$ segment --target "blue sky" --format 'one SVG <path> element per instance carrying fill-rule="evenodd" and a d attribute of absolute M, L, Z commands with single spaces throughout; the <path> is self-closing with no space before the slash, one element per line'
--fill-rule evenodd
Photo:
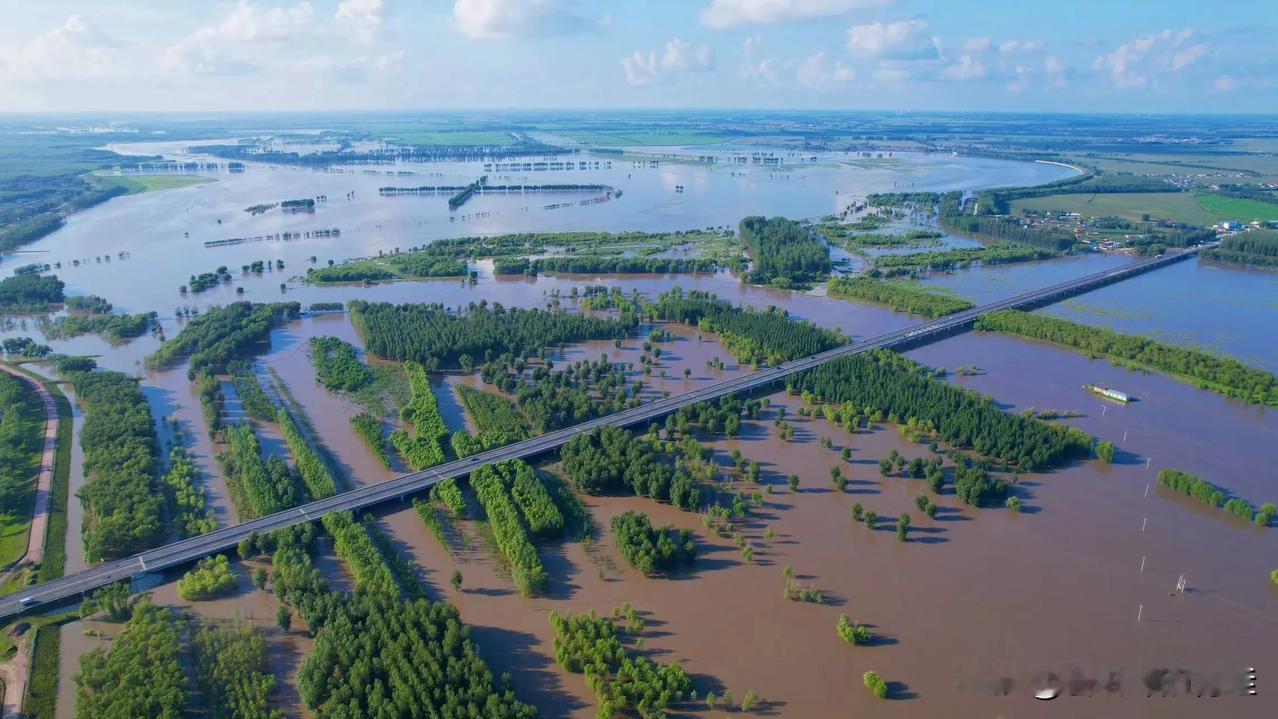
<path fill-rule="evenodd" d="M 1278 112 L 1278 52 L 1273 51 L 1278 9 L 1273 0 L 1110 0 L 953 2 L 937 0 L 234 0 L 99 0 L 95 2 L 0 0 L 0 111 L 156 110 L 167 111 L 366 109 L 717 107 L 725 108 L 1177 112 Z"/>

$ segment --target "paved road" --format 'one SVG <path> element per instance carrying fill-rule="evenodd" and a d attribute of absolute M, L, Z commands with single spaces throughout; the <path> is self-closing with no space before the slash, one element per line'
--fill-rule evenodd
<path fill-rule="evenodd" d="M 44 555 L 59 419 L 54 398 L 43 384 L 21 371 L 6 364 L 0 364 L 0 369 L 28 383 L 41 399 L 45 415 L 45 428 L 40 467 L 36 484 L 36 493 L 26 555 L 3 577 L 6 581 L 11 573 L 23 567 L 39 563 Z M 31 645 L 34 632 L 16 639 L 16 652 L 9 661 L 0 666 L 0 674 L 5 686 L 4 700 L 0 710 L 0 719 L 20 716 L 29 678 Z"/>
<path fill-rule="evenodd" d="M 359 509 L 416 494 L 447 478 L 462 477 L 484 464 L 540 455 L 559 448 L 574 436 L 608 425 L 627 426 L 654 421 L 684 406 L 782 382 L 787 377 L 837 358 L 883 348 L 898 349 L 930 342 L 969 327 L 981 314 L 1006 309 L 1030 309 L 1162 267 L 1195 254 L 1198 248 L 1170 254 L 1017 295 L 929 322 L 914 325 L 685 393 L 667 398 L 419 472 L 410 473 L 376 485 L 361 487 L 298 507 L 153 549 L 135 556 L 102 564 L 0 600 L 0 620 L 31 607 L 76 597 L 111 582 L 189 562 L 233 547 L 252 533 L 260 534 L 316 519 L 334 511 Z"/>

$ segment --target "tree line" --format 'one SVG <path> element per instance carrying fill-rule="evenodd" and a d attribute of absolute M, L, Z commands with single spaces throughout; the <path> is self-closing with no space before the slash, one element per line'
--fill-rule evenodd
<path fill-rule="evenodd" d="M 1278 267 L 1278 231 L 1261 230 L 1234 234 L 1224 238 L 1219 247 L 1204 250 L 1202 256 L 1210 259 L 1266 267 Z"/>
<path fill-rule="evenodd" d="M 889 283 L 867 277 L 840 276 L 831 278 L 827 285 L 828 294 L 837 297 L 847 297 L 888 306 L 895 310 L 932 318 L 940 317 L 972 308 L 973 303 L 955 296 L 932 292 L 903 283 Z"/>
<path fill-rule="evenodd" d="M 212 308 L 197 317 L 188 321 L 177 336 L 164 342 L 146 361 L 149 368 L 167 365 L 184 356 L 190 357 L 189 377 L 193 378 L 203 370 L 218 372 L 225 370 L 228 362 L 244 355 L 268 339 L 271 329 L 298 316 L 301 303 L 289 302 L 262 304 L 236 302 L 225 306 Z"/>
<path fill-rule="evenodd" d="M 793 393 L 809 392 L 820 401 L 839 403 L 849 402 L 897 417 L 912 417 L 932 424 L 940 438 L 955 447 L 971 448 L 978 454 L 1014 464 L 1023 470 L 1035 470 L 1062 463 L 1072 458 L 1091 455 L 1092 439 L 1082 430 L 1001 411 L 991 399 L 936 378 L 924 367 L 902 356 L 886 351 L 875 351 L 836 359 L 792 377 L 787 381 L 787 390 Z"/>
<path fill-rule="evenodd" d="M 770 284 L 783 287 L 802 285 L 820 279 L 829 274 L 832 266 L 828 247 L 805 226 L 783 217 L 750 216 L 742 219 L 739 226 L 741 240 L 749 250 L 755 264 L 745 280 L 755 284 Z"/>
<path fill-rule="evenodd" d="M 469 481 L 487 516 L 496 544 L 509 563 L 513 581 L 522 595 L 529 596 L 544 591 L 548 576 L 529 536 L 528 526 L 542 526 L 543 521 L 555 522 L 547 514 L 553 511 L 561 530 L 563 520 L 543 487 L 537 495 L 523 494 L 530 504 L 518 508 L 512 493 L 520 474 L 527 474 L 525 481 L 540 484 L 532 474 L 531 467 L 517 461 L 483 466 L 471 474 Z"/>
<path fill-rule="evenodd" d="M 979 330 L 996 331 L 1051 342 L 1096 356 L 1101 355 L 1159 370 L 1194 383 L 1198 387 L 1256 404 L 1278 406 L 1278 377 L 1266 371 L 1246 366 L 1236 360 L 1188 348 L 1177 347 L 1142 337 L 1117 333 L 1107 329 L 1090 327 L 1052 317 L 1013 310 L 1005 310 L 987 314 L 977 319 L 974 327 Z"/>
<path fill-rule="evenodd" d="M 401 409 L 401 419 L 412 426 L 414 431 L 411 435 L 403 429 L 397 429 L 391 434 L 390 441 L 403 457 L 406 463 L 416 471 L 442 463 L 445 457 L 441 443 L 448 434 L 448 430 L 439 412 L 437 399 L 431 389 L 428 375 L 421 365 L 410 360 L 403 363 L 408 379 L 411 393 L 409 402 Z"/>
<path fill-rule="evenodd" d="M 318 381 L 328 389 L 352 392 L 360 389 L 372 381 L 372 372 L 360 359 L 354 346 L 336 337 L 324 336 L 310 338 L 309 343 Z"/>
<path fill-rule="evenodd" d="M 54 275 L 33 275 L 25 274 L 11 276 L 0 280 L 0 307 L 10 311 L 40 311 L 64 302 L 64 282 Z"/>
<path fill-rule="evenodd" d="M 397 360 L 412 360 L 430 368 L 458 366 L 464 356 L 475 362 L 486 361 L 497 355 L 509 353 L 515 356 L 534 356 L 547 347 L 592 339 L 607 339 L 624 336 L 636 324 L 634 319 L 604 319 L 558 311 L 552 312 L 536 309 L 506 308 L 499 304 L 473 303 L 455 314 L 439 304 L 406 304 L 398 305 L 353 301 L 349 304 L 353 324 L 364 334 L 366 350 L 380 357 Z"/>
<path fill-rule="evenodd" d="M 719 335 L 724 345 L 742 362 L 775 364 L 817 353 L 841 345 L 845 341 L 841 335 L 808 322 L 791 320 L 783 309 L 772 307 L 762 311 L 734 306 L 711 293 L 695 290 L 686 292 L 679 287 L 657 296 L 657 302 L 640 305 L 646 319 L 672 321 L 692 325 Z"/>
<path fill-rule="evenodd" d="M 721 265 L 713 258 L 663 258 L 634 256 L 574 255 L 570 256 L 553 256 L 537 258 L 518 257 L 497 259 L 494 263 L 494 274 L 537 276 L 541 274 L 580 274 L 589 273 L 612 274 L 667 274 L 712 273 L 718 270 Z"/>
<path fill-rule="evenodd" d="M 162 495 L 154 485 L 158 452 L 154 422 L 146 399 L 136 378 L 118 372 L 95 371 L 74 373 L 69 378 L 77 396 L 85 407 L 85 418 L 80 437 L 86 481 L 79 494 L 85 509 L 82 532 L 86 558 L 90 562 L 125 557 L 155 546 L 164 540 Z"/>
<path fill-rule="evenodd" d="M 5 372 L 0 372 L 0 459 L 0 514 L 20 518 L 29 516 L 34 495 L 34 483 L 43 447 L 44 404 L 29 382 Z"/>

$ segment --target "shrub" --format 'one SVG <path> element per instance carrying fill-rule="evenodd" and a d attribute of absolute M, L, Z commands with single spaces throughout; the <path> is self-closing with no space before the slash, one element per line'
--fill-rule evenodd
<path fill-rule="evenodd" d="M 208 600 L 234 591 L 238 585 L 238 580 L 230 570 L 228 557 L 220 554 L 200 560 L 194 568 L 177 581 L 177 592 L 181 598 L 189 601 Z"/>
<path fill-rule="evenodd" d="M 863 681 L 868 690 L 877 698 L 882 699 L 886 697 L 887 693 L 887 684 L 875 671 L 866 671 L 863 676 Z"/>

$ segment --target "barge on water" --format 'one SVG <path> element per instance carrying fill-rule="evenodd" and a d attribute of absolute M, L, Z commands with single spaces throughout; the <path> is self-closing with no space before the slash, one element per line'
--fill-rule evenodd
<path fill-rule="evenodd" d="M 1102 396 L 1117 401 L 1125 403 L 1132 401 L 1135 398 L 1124 392 L 1103 386 L 1097 385 L 1084 385 L 1084 388 Z"/>

